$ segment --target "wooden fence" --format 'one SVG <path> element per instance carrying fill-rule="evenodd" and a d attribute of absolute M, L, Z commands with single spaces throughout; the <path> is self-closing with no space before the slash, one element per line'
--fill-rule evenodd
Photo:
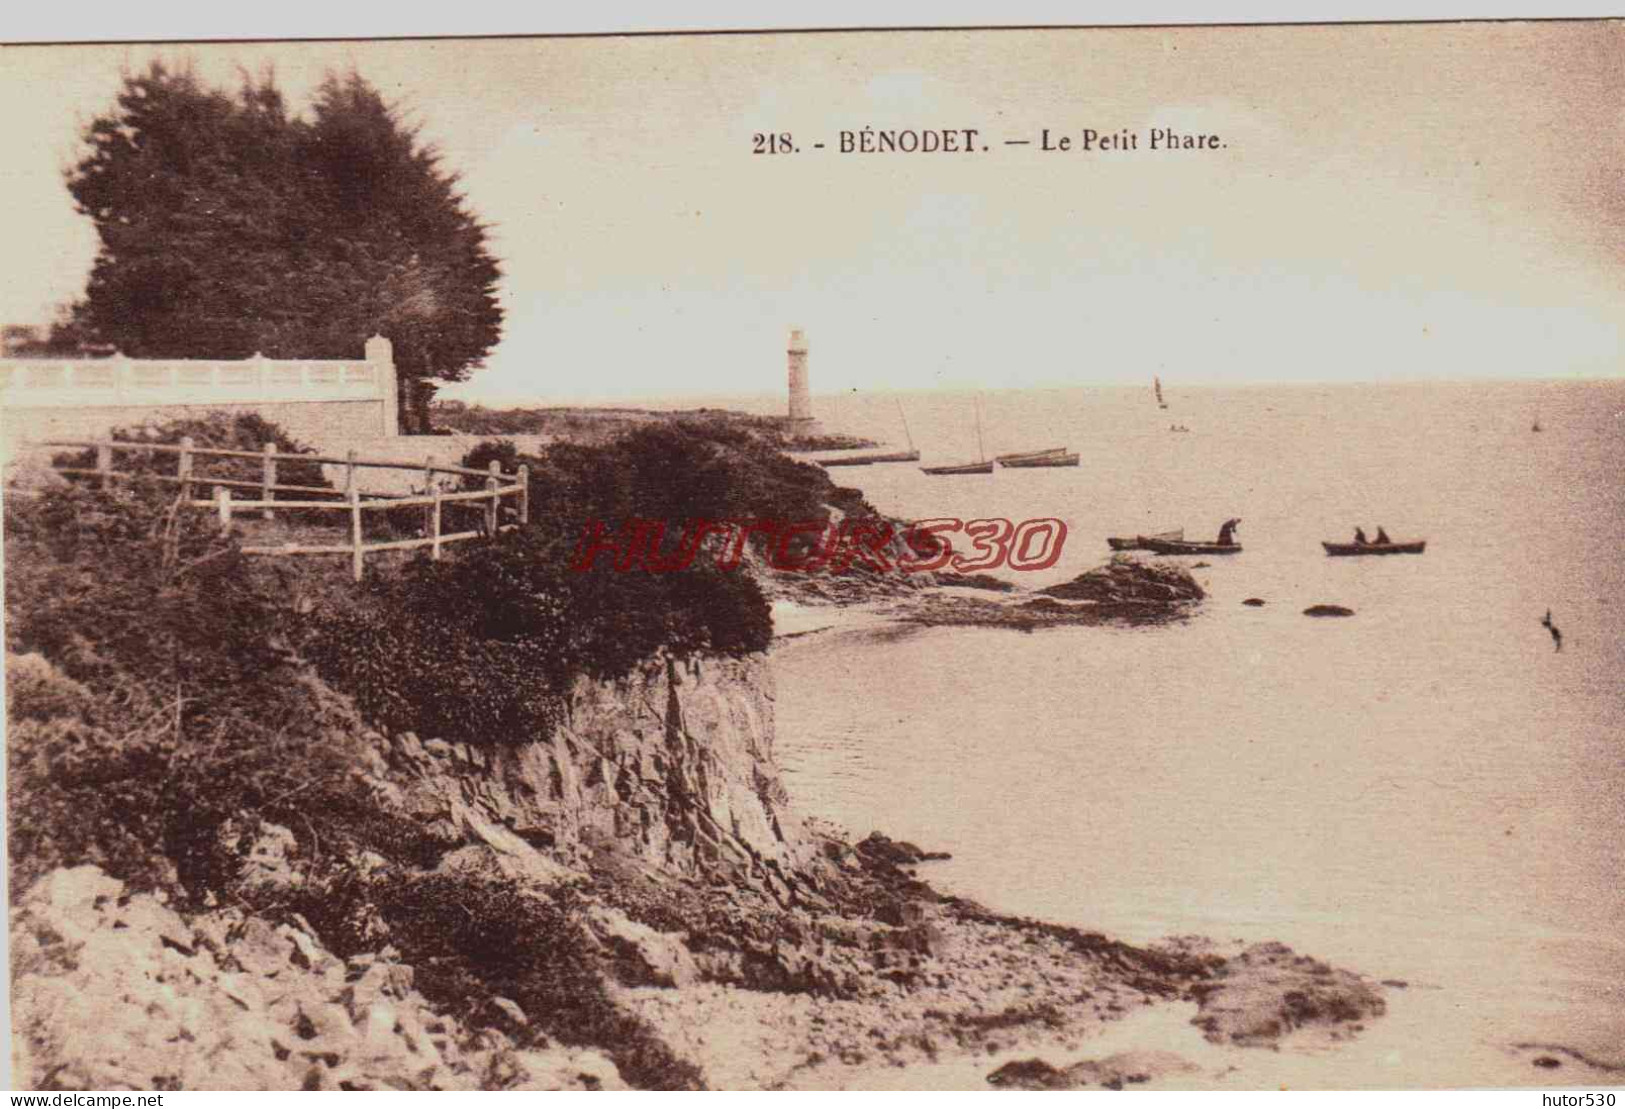
<path fill-rule="evenodd" d="M 497 532 L 501 528 L 500 509 L 504 497 L 514 500 L 518 524 L 529 522 L 529 468 L 522 464 L 515 475 L 504 474 L 494 459 L 486 470 L 434 464 L 432 458 L 420 466 L 402 462 L 358 459 L 352 450 L 344 458 L 276 452 L 272 443 L 257 451 L 198 448 L 188 436 L 177 445 L 118 441 L 51 441 L 42 446 L 95 451 L 95 468 L 55 467 L 59 474 L 96 478 L 104 485 L 114 480 L 142 477 L 181 485 L 183 498 L 194 506 L 216 510 L 223 533 L 229 532 L 235 513 L 256 513 L 271 520 L 280 509 L 343 512 L 349 515 L 349 541 L 344 544 L 259 546 L 242 546 L 244 554 L 276 556 L 349 554 L 355 579 L 361 580 L 366 553 L 428 547 L 433 559 L 440 559 L 443 545 Z M 363 512 L 415 506 L 424 507 L 424 536 L 368 544 L 363 540 Z M 354 479 L 358 468 L 396 469 L 423 475 L 426 493 L 403 496 L 361 493 Z M 343 489 L 278 482 L 279 461 L 345 466 Z M 177 454 L 175 474 L 129 473 L 114 469 L 115 451 Z M 256 460 L 262 465 L 259 481 L 219 477 L 194 471 L 195 459 L 220 458 Z M 484 502 L 483 528 L 447 533 L 443 526 L 443 506 Z M 437 475 L 484 478 L 485 489 L 445 492 L 436 484 Z M 214 487 L 213 499 L 193 499 L 193 486 Z M 234 498 L 232 488 L 255 490 L 258 499 Z M 303 494 L 305 499 L 277 499 L 278 492 Z M 325 501 L 308 499 L 314 494 L 342 499 Z"/>

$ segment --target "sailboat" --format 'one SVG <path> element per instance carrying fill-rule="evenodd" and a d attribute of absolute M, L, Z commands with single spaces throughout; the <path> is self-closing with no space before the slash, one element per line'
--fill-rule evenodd
<path fill-rule="evenodd" d="M 1159 408 L 1166 409 L 1170 406 L 1165 402 L 1163 395 L 1159 376 L 1154 375 L 1154 392 Z"/>
<path fill-rule="evenodd" d="M 976 416 L 976 430 L 978 442 L 978 462 L 928 467 L 921 467 L 922 472 L 928 475 L 937 476 L 975 474 L 992 474 L 994 467 L 994 462 L 985 458 L 979 414 L 979 404 L 975 405 Z"/>
<path fill-rule="evenodd" d="M 1080 456 L 1076 453 L 1067 452 L 1063 447 L 1062 449 L 1027 454 L 998 456 L 996 460 L 1001 467 L 1011 468 L 1068 467 L 1079 466 Z"/>
<path fill-rule="evenodd" d="M 1064 457 L 1068 453 L 1066 447 L 1027 452 L 1008 453 L 995 456 L 995 461 L 1001 465 L 1017 465 L 1047 459 Z"/>
<path fill-rule="evenodd" d="M 900 400 L 897 400 L 898 408 L 909 447 L 907 451 L 890 452 L 815 460 L 822 467 L 866 465 L 877 463 L 906 462 L 918 461 L 920 457 L 918 450 L 914 448 Z"/>

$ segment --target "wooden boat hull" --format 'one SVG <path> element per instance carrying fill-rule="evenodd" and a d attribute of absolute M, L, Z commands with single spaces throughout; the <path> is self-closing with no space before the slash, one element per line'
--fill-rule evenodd
<path fill-rule="evenodd" d="M 995 464 L 991 461 L 930 467 L 920 467 L 923 473 L 934 476 L 984 474 L 992 474 Z"/>
<path fill-rule="evenodd" d="M 1020 461 L 1064 456 L 1068 453 L 1065 447 L 1047 449 L 1038 451 L 1009 453 L 995 456 L 995 461 L 1002 465 Z"/>
<path fill-rule="evenodd" d="M 916 450 L 895 452 L 842 458 L 815 460 L 821 466 L 828 467 L 839 466 L 868 465 L 878 463 L 911 462 L 920 460 L 920 453 Z"/>
<path fill-rule="evenodd" d="M 1144 536 L 1141 540 L 1142 549 L 1165 555 L 1222 555 L 1238 553 L 1242 550 L 1241 544 L 1224 544 L 1175 540 L 1163 540 Z"/>
<path fill-rule="evenodd" d="M 1031 457 L 1000 459 L 998 465 L 1008 468 L 1074 467 L 1080 464 L 1080 455 L 1075 454 L 1046 455 L 1041 457 Z"/>
<path fill-rule="evenodd" d="M 1110 548 L 1117 551 L 1146 550 L 1150 549 L 1146 544 L 1150 541 L 1157 540 L 1168 542 L 1179 542 L 1183 540 L 1183 532 L 1180 530 L 1163 533 L 1157 533 L 1151 536 L 1138 535 L 1131 538 L 1127 537 L 1108 537 L 1107 541 Z"/>
<path fill-rule="evenodd" d="M 1328 556 L 1339 557 L 1377 555 L 1412 554 L 1421 554 L 1425 552 L 1426 540 L 1409 542 L 1380 544 L 1376 543 L 1357 544 L 1353 543 L 1335 543 L 1322 541 L 1322 545 Z"/>

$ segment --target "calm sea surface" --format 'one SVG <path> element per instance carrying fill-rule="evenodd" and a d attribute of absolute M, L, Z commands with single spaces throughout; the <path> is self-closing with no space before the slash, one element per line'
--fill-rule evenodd
<path fill-rule="evenodd" d="M 1105 536 L 1179 527 L 1208 539 L 1227 516 L 1240 516 L 1243 553 L 1194 571 L 1210 594 L 1195 619 L 1172 627 L 1053 629 L 1034 634 L 972 628 L 816 636 L 775 649 L 780 756 L 797 802 L 861 835 L 875 828 L 955 855 L 929 872 L 933 882 L 1006 911 L 1093 927 L 1136 941 L 1183 933 L 1282 942 L 1365 973 L 1412 984 L 1390 994 L 1390 1013 L 1356 1042 L 1315 1058 L 1232 1050 L 1239 1085 L 1528 1085 L 1600 1080 L 1571 1061 L 1558 1071 L 1532 1071 L 1525 1043 L 1557 1044 L 1625 1065 L 1625 382 L 1185 389 L 1169 382 L 1167 412 L 1143 389 L 990 392 L 981 397 L 987 453 L 1065 446 L 1082 453 L 1081 467 L 934 479 L 905 464 L 834 471 L 885 512 L 910 517 L 1061 517 L 1071 529 L 1059 567 L 1020 578 L 1030 586 L 1068 579 L 1106 559 Z M 924 465 L 976 458 L 971 395 L 944 393 L 900 398 Z M 1355 524 L 1429 542 L 1423 557 L 1328 559 L 1318 541 L 1351 538 Z M 838 427 L 902 442 L 896 397 L 841 398 Z M 1355 608 L 1352 619 L 1310 620 L 1300 610 L 1320 601 Z M 1201 1051 L 1199 1034 L 1176 1023 L 1169 1049 Z M 1549 607 L 1565 639 L 1561 654 L 1539 621 Z"/>

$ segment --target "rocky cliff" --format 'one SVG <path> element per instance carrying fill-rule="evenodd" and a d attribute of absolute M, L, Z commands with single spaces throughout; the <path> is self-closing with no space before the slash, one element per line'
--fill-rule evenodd
<path fill-rule="evenodd" d="M 652 659 L 624 680 L 576 679 L 561 724 L 552 735 L 509 745 L 478 748 L 407 733 L 386 737 L 374 732 L 381 783 L 396 805 L 450 837 L 472 838 L 516 857 L 532 859 L 540 877 L 559 878 L 559 866 L 587 869 L 595 852 L 608 851 L 675 875 L 714 876 L 786 893 L 812 852 L 800 818 L 792 809 L 774 761 L 773 689 L 765 658 Z"/>
<path fill-rule="evenodd" d="M 233 861 L 227 882 L 179 912 L 164 892 L 135 889 L 89 865 L 55 870 L 35 883 L 12 913 L 15 1062 L 20 1084 L 37 1088 L 672 1088 L 871 1084 L 873 1069 L 1026 1045 L 1056 1053 L 1141 1004 L 1182 996 L 1202 1003 L 1202 1027 L 1237 1042 L 1265 1042 L 1313 1019 L 1351 1024 L 1381 1011 L 1380 994 L 1346 974 L 1304 993 L 1288 951 L 1273 952 L 1268 976 L 1251 985 L 1211 948 L 1134 948 L 1091 933 L 1002 916 L 935 891 L 915 875 L 930 853 L 874 835 L 853 846 L 795 814 L 781 785 L 773 751 L 772 684 L 765 659 L 653 659 L 619 682 L 576 681 L 561 725 L 549 736 L 483 747 L 361 729 L 338 733 L 373 801 L 355 820 L 382 822 L 386 836 L 300 834 L 247 813 L 218 832 Z"/>

